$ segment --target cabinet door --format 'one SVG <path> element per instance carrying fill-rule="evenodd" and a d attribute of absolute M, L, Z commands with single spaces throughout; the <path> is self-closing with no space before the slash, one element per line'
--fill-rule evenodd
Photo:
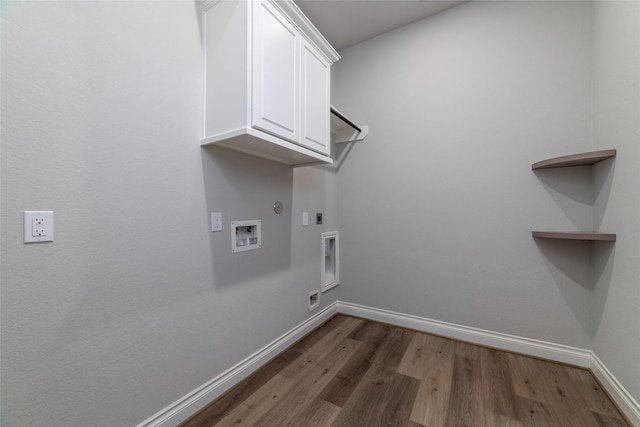
<path fill-rule="evenodd" d="M 302 94 L 301 98 L 302 104 L 302 134 L 301 145 L 324 154 L 330 155 L 330 64 L 324 57 L 317 52 L 315 48 L 306 42 L 303 42 L 302 55 L 301 88 Z"/>
<path fill-rule="evenodd" d="M 271 4 L 267 0 L 254 3 L 253 61 L 252 74 L 253 91 L 252 98 L 252 126 L 299 144 L 300 138 L 299 84 L 299 57 L 301 36 L 283 15 Z"/>

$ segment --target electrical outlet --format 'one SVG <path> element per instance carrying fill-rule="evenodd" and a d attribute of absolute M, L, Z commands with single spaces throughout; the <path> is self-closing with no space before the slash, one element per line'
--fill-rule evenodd
<path fill-rule="evenodd" d="M 47 232 L 47 222 L 44 216 L 36 216 L 32 218 L 32 236 L 37 237 L 42 237 L 46 236 Z"/>
<path fill-rule="evenodd" d="M 53 211 L 24 211 L 24 243 L 50 242 L 53 241 L 54 232 Z"/>
<path fill-rule="evenodd" d="M 320 303 L 320 291 L 321 290 L 318 289 L 311 291 L 308 294 L 308 307 L 309 311 L 315 310 L 315 309 L 319 307 Z"/>
<path fill-rule="evenodd" d="M 323 222 L 323 214 L 321 213 L 316 213 L 316 224 L 322 224 Z"/>

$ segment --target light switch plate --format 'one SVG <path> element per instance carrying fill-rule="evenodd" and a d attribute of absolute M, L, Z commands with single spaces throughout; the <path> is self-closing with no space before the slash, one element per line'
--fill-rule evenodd
<path fill-rule="evenodd" d="M 52 242 L 54 239 L 54 230 L 53 211 L 24 211 L 24 243 L 29 243 Z"/>
<path fill-rule="evenodd" d="M 212 212 L 211 215 L 211 231 L 213 232 L 217 232 L 222 231 L 223 228 L 222 223 L 222 213 L 220 212 Z"/>

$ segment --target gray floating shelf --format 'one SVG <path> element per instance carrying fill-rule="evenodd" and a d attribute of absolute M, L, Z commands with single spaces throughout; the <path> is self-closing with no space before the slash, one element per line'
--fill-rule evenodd
<path fill-rule="evenodd" d="M 576 154 L 558 157 L 540 161 L 532 164 L 532 170 L 548 168 L 568 167 L 593 165 L 599 162 L 616 156 L 616 149 L 610 149 L 608 150 L 596 151 Z"/>
<path fill-rule="evenodd" d="M 616 241 L 616 234 L 604 233 L 580 232 L 556 232 L 536 231 L 532 231 L 532 236 L 538 238 L 557 239 L 572 240 L 595 241 Z"/>

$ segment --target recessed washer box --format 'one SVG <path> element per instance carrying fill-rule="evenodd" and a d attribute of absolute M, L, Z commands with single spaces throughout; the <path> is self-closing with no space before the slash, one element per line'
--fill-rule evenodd
<path fill-rule="evenodd" d="M 322 233 L 322 258 L 321 281 L 321 288 L 322 292 L 326 292 L 339 284 L 339 272 L 340 268 L 339 259 L 339 235 L 338 231 L 328 232 Z"/>
<path fill-rule="evenodd" d="M 245 221 L 231 221 L 231 228 L 232 253 L 241 252 L 261 248 L 261 220 L 247 220 Z"/>

